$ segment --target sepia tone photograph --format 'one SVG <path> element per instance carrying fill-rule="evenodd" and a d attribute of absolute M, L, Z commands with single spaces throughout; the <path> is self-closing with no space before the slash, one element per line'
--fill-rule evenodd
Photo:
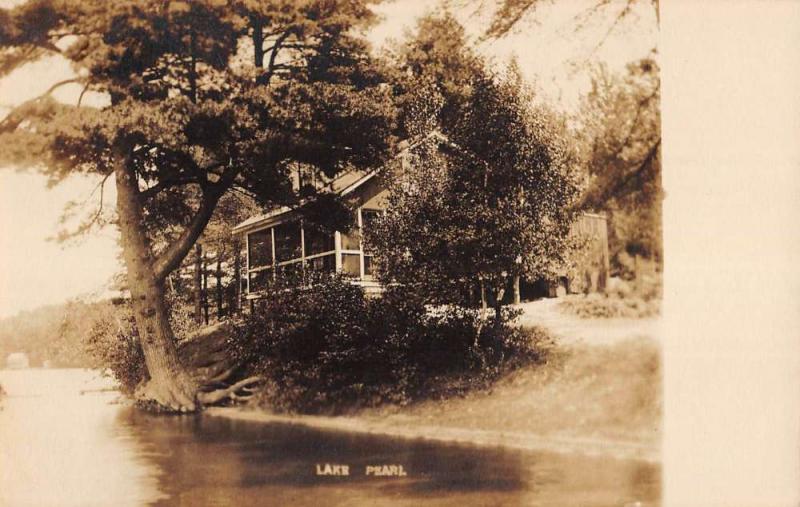
<path fill-rule="evenodd" d="M 661 314 L 663 294 L 661 80 L 658 0 L 119 0 L 1 0 L 0 13 L 0 506 L 465 505 L 662 506 L 663 358 Z"/>

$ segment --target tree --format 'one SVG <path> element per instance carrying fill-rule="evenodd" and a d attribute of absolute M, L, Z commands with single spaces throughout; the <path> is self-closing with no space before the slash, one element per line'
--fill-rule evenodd
<path fill-rule="evenodd" d="M 267 204 L 297 202 L 287 175 L 295 163 L 331 176 L 348 165 L 376 165 L 392 140 L 393 108 L 379 71 L 368 55 L 366 43 L 354 35 L 358 27 L 371 20 L 368 1 L 337 0 L 271 1 L 198 0 L 193 2 L 144 0 L 90 3 L 77 0 L 37 0 L 0 13 L 4 27 L 0 33 L 0 68 L 9 68 L 43 52 L 58 52 L 78 69 L 75 79 L 89 90 L 107 94 L 111 105 L 99 109 L 55 103 L 47 94 L 15 108 L 0 124 L 0 163 L 35 164 L 57 180 L 75 172 L 95 174 L 104 181 L 113 175 L 117 191 L 116 211 L 135 320 L 150 378 L 137 389 L 137 397 L 169 410 L 194 410 L 218 395 L 206 393 L 180 363 L 168 317 L 164 286 L 167 275 L 179 266 L 205 228 L 222 196 L 235 187 Z"/>
<path fill-rule="evenodd" d="M 658 66 L 651 58 L 628 64 L 626 75 L 611 74 L 604 66 L 595 69 L 590 93 L 585 97 L 580 114 L 581 121 L 580 138 L 589 184 L 580 201 L 580 206 L 608 212 L 611 217 L 610 251 L 612 258 L 624 251 L 632 255 L 640 255 L 660 261 L 662 257 L 661 226 L 661 201 L 663 197 L 661 182 L 660 80 Z"/>
<path fill-rule="evenodd" d="M 569 242 L 568 233 L 575 215 L 572 206 L 579 190 L 573 157 L 566 140 L 563 123 L 552 113 L 536 103 L 513 65 L 503 74 L 492 72 L 466 48 L 460 49 L 469 59 L 459 69 L 470 68 L 469 80 L 463 75 L 449 76 L 442 65 L 432 65 L 434 75 L 444 98 L 436 123 L 445 137 L 445 154 L 436 148 L 442 141 L 434 139 L 414 151 L 414 158 L 392 184 L 387 211 L 367 233 L 367 240 L 376 248 L 378 273 L 387 282 L 397 282 L 424 296 L 428 303 L 465 304 L 465 295 L 478 284 L 494 305 L 498 319 L 505 289 L 510 279 L 519 276 L 551 278 L 564 261 Z M 457 40 L 458 34 L 445 29 L 439 33 L 446 41 Z M 447 86 L 447 79 L 462 81 L 463 86 Z M 420 65 L 420 73 L 423 77 L 430 66 Z M 446 21 L 438 26 L 455 26 Z"/>
<path fill-rule="evenodd" d="M 653 8 L 658 19 L 659 13 L 659 0 L 597 0 L 586 3 L 586 7 L 575 19 L 577 31 L 582 29 L 592 17 L 609 12 L 612 12 L 611 24 L 602 40 L 598 41 L 598 45 L 603 44 L 608 36 L 617 28 L 620 22 L 632 16 L 634 6 L 638 4 L 645 4 Z M 502 0 L 494 15 L 491 23 L 486 32 L 486 36 L 492 38 L 499 38 L 508 33 L 525 15 L 533 12 L 543 3 L 547 2 L 551 3 L 555 0 Z"/>
<path fill-rule="evenodd" d="M 609 217 L 610 231 L 610 249 L 613 259 L 617 260 L 621 252 L 650 257 L 661 262 L 661 187 L 660 152 L 661 146 L 659 104 L 660 98 L 660 77 L 657 62 L 657 48 L 653 46 L 649 55 L 628 65 L 627 75 L 623 77 L 612 76 L 604 66 L 591 66 L 588 58 L 578 63 L 592 78 L 592 88 L 585 100 L 578 119 L 584 125 L 580 136 L 589 184 L 577 204 L 580 208 L 605 211 Z M 637 23 L 642 12 L 651 9 L 657 23 L 659 19 L 659 0 L 593 0 L 582 7 L 571 21 L 570 28 L 578 36 L 591 27 L 603 26 L 594 43 L 594 54 L 614 33 L 623 34 L 627 23 Z M 501 0 L 490 24 L 484 35 L 484 39 L 498 39 L 506 36 L 515 27 L 545 4 L 559 4 L 554 0 Z"/>

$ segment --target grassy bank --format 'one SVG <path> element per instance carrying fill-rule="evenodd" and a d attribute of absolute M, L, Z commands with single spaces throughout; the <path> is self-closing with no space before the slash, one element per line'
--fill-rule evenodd
<path fill-rule="evenodd" d="M 645 336 L 602 346 L 578 345 L 560 348 L 545 365 L 517 370 L 498 381 L 490 390 L 472 393 L 464 397 L 441 401 L 429 401 L 407 408 L 391 407 L 364 413 L 365 417 L 393 420 L 400 424 L 421 424 L 446 427 L 528 433 L 544 436 L 595 439 L 619 442 L 627 442 L 658 447 L 661 431 L 661 362 L 659 344 Z"/>
<path fill-rule="evenodd" d="M 332 430 L 382 434 L 404 437 L 561 452 L 575 452 L 658 461 L 661 432 L 661 354 L 658 342 L 643 336 L 600 346 L 574 345 L 558 347 L 546 364 L 522 368 L 503 377 L 489 390 L 473 392 L 463 397 L 423 402 L 404 407 L 393 405 L 364 410 L 342 417 L 276 415 L 260 410 L 234 408 L 210 409 L 209 414 L 266 422 L 301 424 Z"/>

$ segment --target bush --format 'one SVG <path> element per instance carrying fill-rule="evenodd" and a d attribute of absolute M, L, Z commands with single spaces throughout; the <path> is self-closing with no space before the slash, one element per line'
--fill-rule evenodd
<path fill-rule="evenodd" d="M 381 298 L 368 299 L 361 289 L 339 276 L 318 278 L 312 288 L 273 291 L 253 314 L 236 326 L 229 344 L 237 358 L 268 379 L 260 401 L 276 410 L 312 413 L 330 413 L 386 403 L 405 404 L 418 399 L 449 396 L 486 385 L 512 365 L 539 359 L 543 351 L 536 346 L 543 336 L 538 332 L 512 328 L 504 322 L 482 321 L 477 310 L 450 306 L 429 310 L 420 300 L 401 288 L 389 288 Z"/>
<path fill-rule="evenodd" d="M 84 346 L 91 363 L 91 367 L 101 370 L 106 376 L 110 376 L 118 382 L 122 392 L 129 395 L 133 394 L 136 387 L 146 376 L 146 369 L 144 359 L 132 313 L 129 304 L 121 304 L 112 307 L 102 315 L 98 317 L 84 341 Z"/>
<path fill-rule="evenodd" d="M 84 349 L 90 359 L 90 367 L 98 369 L 118 382 L 123 393 L 131 395 L 138 384 L 146 378 L 147 371 L 130 303 L 128 300 L 114 305 L 104 305 L 101 312 L 95 315 L 96 319 L 83 341 Z M 178 341 L 185 338 L 199 327 L 191 317 L 189 305 L 173 296 L 168 296 L 167 301 L 170 308 L 170 321 L 174 332 Z"/>
<path fill-rule="evenodd" d="M 656 299 L 647 300 L 639 296 L 618 297 L 613 295 L 604 295 L 595 293 L 584 296 L 570 296 L 561 301 L 559 305 L 563 310 L 583 318 L 644 318 L 659 315 L 660 311 L 660 300 Z"/>

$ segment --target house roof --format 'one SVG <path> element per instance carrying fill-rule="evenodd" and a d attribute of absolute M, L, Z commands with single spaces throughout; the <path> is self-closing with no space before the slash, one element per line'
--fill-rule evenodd
<path fill-rule="evenodd" d="M 368 170 L 350 170 L 342 173 L 326 186 L 326 190 L 342 196 L 348 195 L 377 175 L 380 168 Z M 294 207 L 286 206 L 279 207 L 262 214 L 251 217 L 235 226 L 231 231 L 235 234 L 246 232 L 282 221 L 300 208 L 302 204 Z M 403 147 L 392 157 L 393 161 L 429 139 L 435 139 L 441 142 L 450 142 L 446 136 L 438 131 L 434 130 L 428 134 L 417 139 L 412 142 L 405 142 Z"/>

